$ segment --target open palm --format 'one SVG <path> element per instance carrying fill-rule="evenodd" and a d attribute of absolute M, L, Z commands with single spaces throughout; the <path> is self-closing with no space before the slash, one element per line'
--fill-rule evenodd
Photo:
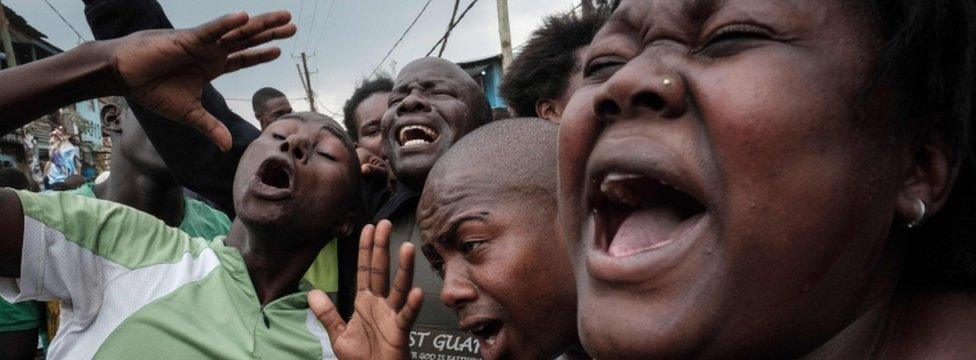
<path fill-rule="evenodd" d="M 273 60 L 281 54 L 279 48 L 252 48 L 273 40 L 292 36 L 296 30 L 288 12 L 281 11 L 263 14 L 252 18 L 243 13 L 230 14 L 191 29 L 143 31 L 115 40 L 114 62 L 121 78 L 128 90 L 127 96 L 140 105 L 163 116 L 190 125 L 207 135 L 223 149 L 229 148 L 231 144 L 230 134 L 224 126 L 203 108 L 200 101 L 204 87 L 214 78 L 237 70 Z"/>
<path fill-rule="evenodd" d="M 384 219 L 375 227 L 367 226 L 361 234 L 357 276 L 357 291 L 354 314 L 348 323 L 342 320 L 334 305 L 324 293 L 316 290 L 309 294 L 309 304 L 329 335 L 333 350 L 340 359 L 347 360 L 368 359 L 372 360 L 409 359 L 409 332 L 419 312 L 423 297 L 420 288 L 412 288 L 414 248 L 410 243 L 403 244 L 399 253 L 400 259 L 392 290 L 388 288 L 389 272 L 389 236 L 392 224 Z"/>

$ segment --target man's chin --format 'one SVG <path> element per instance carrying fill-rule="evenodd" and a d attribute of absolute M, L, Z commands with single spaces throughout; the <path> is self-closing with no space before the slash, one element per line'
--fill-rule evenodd
<path fill-rule="evenodd" d="M 394 172 L 398 180 L 412 187 L 417 188 L 422 187 L 425 180 L 437 159 L 437 156 L 427 155 L 420 156 L 420 154 L 398 159 L 398 163 L 394 165 Z"/>

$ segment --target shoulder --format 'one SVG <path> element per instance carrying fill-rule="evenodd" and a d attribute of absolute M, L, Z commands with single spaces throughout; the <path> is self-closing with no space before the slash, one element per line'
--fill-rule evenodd
<path fill-rule="evenodd" d="M 939 292 L 913 295 L 899 304 L 891 324 L 891 336 L 884 357 L 892 359 L 911 358 L 968 358 L 973 356 L 976 342 L 976 334 L 973 330 L 976 326 L 976 294 L 957 292 Z"/>

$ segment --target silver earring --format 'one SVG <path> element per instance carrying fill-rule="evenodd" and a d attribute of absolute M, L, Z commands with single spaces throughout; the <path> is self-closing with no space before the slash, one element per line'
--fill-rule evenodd
<path fill-rule="evenodd" d="M 921 225 L 926 215 L 927 210 L 926 205 L 920 198 L 915 198 L 916 206 L 918 209 L 916 217 L 910 222 L 905 225 L 907 229 L 913 229 Z"/>

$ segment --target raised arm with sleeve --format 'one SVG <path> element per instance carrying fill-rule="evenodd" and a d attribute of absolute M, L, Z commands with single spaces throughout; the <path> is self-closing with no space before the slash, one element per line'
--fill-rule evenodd
<path fill-rule="evenodd" d="M 114 40 L 89 42 L 66 52 L 0 72 L 0 131 L 5 133 L 23 125 L 39 116 L 80 100 L 109 95 L 127 95 L 133 102 L 165 117 L 188 125 L 204 134 L 223 148 L 229 148 L 231 140 L 226 128 L 200 105 L 200 95 L 205 84 L 217 76 L 276 59 L 280 54 L 280 49 L 272 47 L 251 49 L 272 40 L 292 36 L 297 30 L 286 11 L 250 17 L 243 13 L 231 14 L 191 29 L 144 31 Z M 22 204 L 7 190 L 0 190 L 0 271 L 0 277 L 18 277 L 25 237 L 21 235 L 25 221 Z"/>
<path fill-rule="evenodd" d="M 205 137 L 189 128 L 171 121 L 134 103 L 131 107 L 150 140 L 178 182 L 216 204 L 233 218 L 232 185 L 238 162 L 246 148 L 261 132 L 231 110 L 220 93 L 208 83 L 204 88 L 200 101 L 205 109 L 227 127 L 234 141 L 230 151 L 223 152 Z M 157 1 L 153 0 L 85 0 L 85 14 L 90 27 L 96 39 L 111 39 L 127 35 L 134 32 L 151 29 L 167 29 L 173 27 Z"/>

